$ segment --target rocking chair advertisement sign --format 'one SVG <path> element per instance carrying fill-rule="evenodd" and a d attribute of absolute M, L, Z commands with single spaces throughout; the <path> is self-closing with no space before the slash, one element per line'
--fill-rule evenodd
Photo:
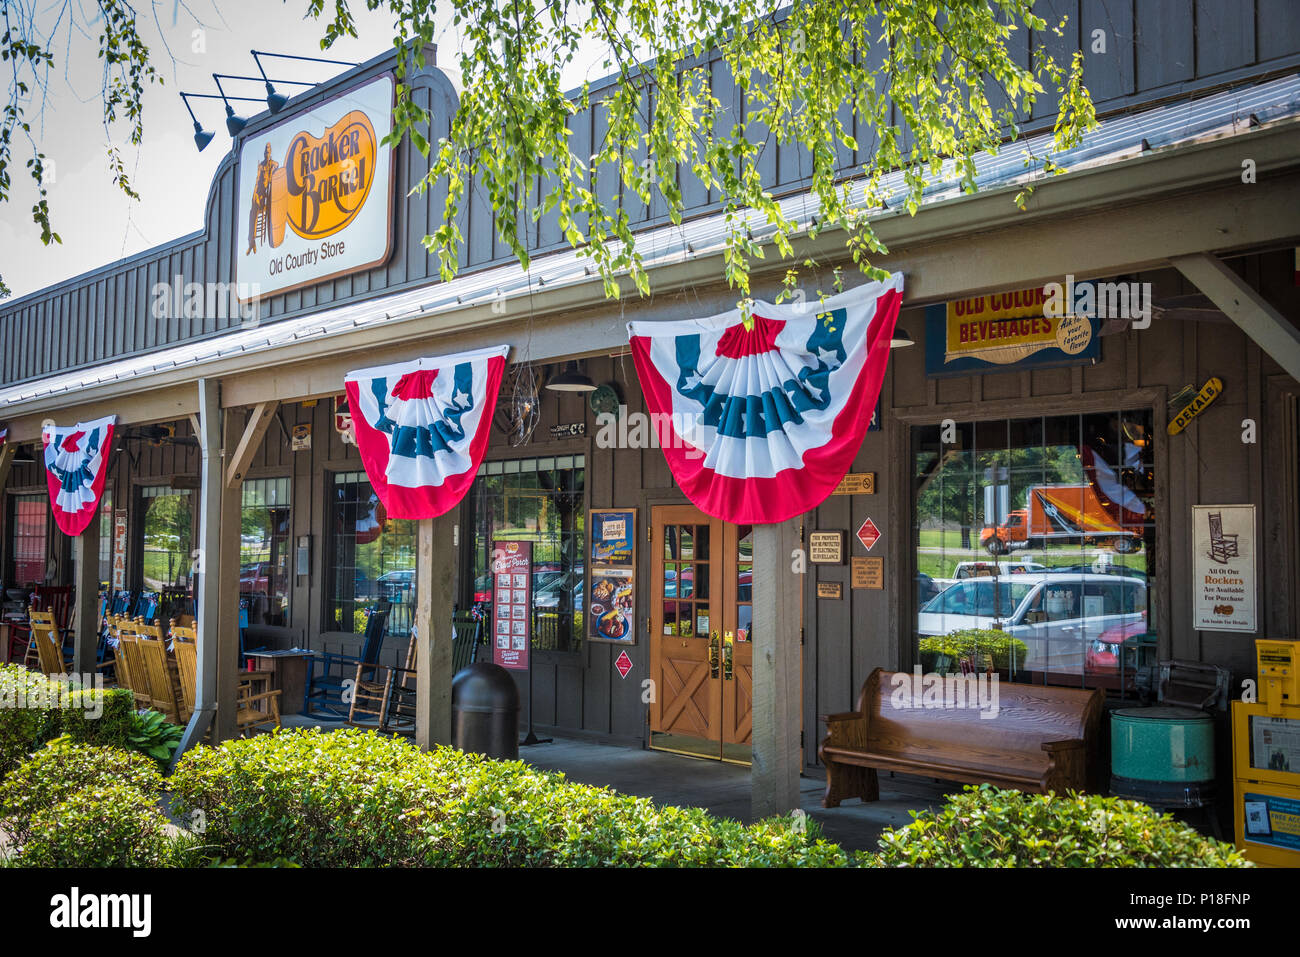
<path fill-rule="evenodd" d="M 1194 626 L 1197 630 L 1255 632 L 1257 625 L 1256 600 L 1257 585 L 1255 505 L 1201 505 L 1193 507 L 1193 578 Z"/>

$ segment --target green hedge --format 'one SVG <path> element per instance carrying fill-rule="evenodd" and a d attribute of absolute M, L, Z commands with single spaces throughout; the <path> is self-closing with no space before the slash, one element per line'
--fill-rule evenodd
<path fill-rule="evenodd" d="M 77 790 L 58 803 L 40 810 L 31 819 L 30 834 L 13 861 L 16 866 L 57 868 L 158 867 L 186 864 L 192 851 L 192 841 L 175 838 L 169 831 L 167 820 L 153 799 L 130 785 L 119 783 L 107 783 Z"/>
<path fill-rule="evenodd" d="M 700 809 L 655 806 L 651 801 L 566 782 L 560 774 L 536 770 L 520 762 L 495 761 L 443 747 L 424 754 L 406 741 L 352 729 L 323 733 L 314 729 L 257 736 L 187 753 L 170 779 L 173 812 L 205 823 L 204 842 L 217 857 L 250 862 L 285 861 L 304 866 L 418 865 L 423 866 L 842 866 L 848 862 L 843 850 L 820 839 L 815 823 L 803 817 L 774 818 L 751 826 L 714 818 Z"/>
<path fill-rule="evenodd" d="M 69 690 L 67 685 L 18 665 L 0 665 L 0 781 L 48 741 L 65 734 L 77 742 L 130 749 L 132 733 L 137 721 L 132 693 L 128 689 Z"/>
<path fill-rule="evenodd" d="M 52 809 L 83 789 L 113 785 L 130 787 L 152 802 L 162 793 L 163 781 L 154 761 L 143 755 L 115 748 L 76 744 L 68 737 L 61 737 L 49 743 L 0 783 L 0 828 L 14 845 L 25 845 L 30 835 L 33 819 L 39 814 Z"/>
<path fill-rule="evenodd" d="M 984 785 L 966 787 L 961 794 L 951 795 L 939 811 L 913 812 L 914 822 L 900 829 L 886 831 L 880 838 L 880 854 L 862 858 L 859 862 L 884 866 L 940 867 L 1243 867 L 1253 866 L 1232 845 L 1206 838 L 1193 829 L 1138 802 L 1093 795 L 1036 795 Z"/>

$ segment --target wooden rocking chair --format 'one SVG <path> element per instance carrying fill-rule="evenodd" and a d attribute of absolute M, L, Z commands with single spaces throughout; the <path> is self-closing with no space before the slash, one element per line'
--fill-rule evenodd
<path fill-rule="evenodd" d="M 62 652 L 62 636 L 53 611 L 39 611 L 33 608 L 28 612 L 31 630 L 31 642 L 37 654 L 39 670 L 48 678 L 65 673 L 65 667 Z"/>

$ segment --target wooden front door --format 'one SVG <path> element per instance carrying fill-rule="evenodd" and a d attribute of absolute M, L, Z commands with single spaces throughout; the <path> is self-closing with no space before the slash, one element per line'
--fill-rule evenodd
<path fill-rule="evenodd" d="M 665 506 L 652 509 L 650 537 L 651 577 L 650 654 L 655 694 L 650 706 L 651 747 L 746 763 L 750 760 L 752 681 L 751 610 L 752 542 L 749 527 L 732 526 L 706 516 L 692 506 Z"/>

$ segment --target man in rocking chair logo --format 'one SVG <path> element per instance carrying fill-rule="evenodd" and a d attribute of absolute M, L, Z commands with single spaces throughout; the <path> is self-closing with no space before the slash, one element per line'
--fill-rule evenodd
<path fill-rule="evenodd" d="M 268 142 L 265 147 L 263 161 L 257 166 L 257 179 L 253 190 L 248 223 L 248 245 L 244 255 L 256 252 L 258 239 L 269 242 L 272 189 L 274 175 L 279 166 L 272 156 L 272 145 Z"/>
<path fill-rule="evenodd" d="M 84 894 L 74 885 L 68 894 L 56 894 L 51 899 L 50 926 L 57 929 L 130 929 L 135 938 L 150 937 L 152 900 L 150 894 Z"/>

